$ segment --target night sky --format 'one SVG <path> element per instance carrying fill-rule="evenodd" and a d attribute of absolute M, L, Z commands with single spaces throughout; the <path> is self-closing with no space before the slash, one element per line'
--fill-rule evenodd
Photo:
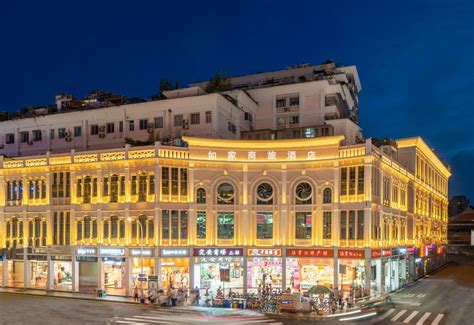
<path fill-rule="evenodd" d="M 0 6 L 0 111 L 15 111 L 22 107 L 54 103 L 54 95 L 63 91 L 81 98 L 94 89 L 102 89 L 134 97 L 148 97 L 157 92 L 160 79 L 178 80 L 183 84 L 207 79 L 218 71 L 235 75 L 279 69 L 299 63 L 319 63 L 329 58 L 340 64 L 357 65 L 363 89 L 360 95 L 360 122 L 366 137 L 406 137 L 420 135 L 450 164 L 453 174 L 449 195 L 464 194 L 474 200 L 474 0 L 458 1 L 256 1 L 116 1 L 23 1 L 4 1 Z"/>

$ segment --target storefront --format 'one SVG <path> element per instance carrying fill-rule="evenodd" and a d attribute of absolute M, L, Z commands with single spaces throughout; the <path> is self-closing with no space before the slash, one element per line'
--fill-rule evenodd
<path fill-rule="evenodd" d="M 251 248 L 247 250 L 247 293 L 253 293 L 258 292 L 259 289 L 267 288 L 276 289 L 283 289 L 283 272 L 282 251 L 281 249 L 265 248 Z"/>
<path fill-rule="evenodd" d="M 155 268 L 154 249 L 150 248 L 131 248 L 129 251 L 131 263 L 131 287 L 135 287 L 135 286 L 143 288 L 148 290 L 148 277 L 151 275 L 155 275 Z M 132 292 L 132 288 L 130 288 L 130 292 Z"/>
<path fill-rule="evenodd" d="M 384 291 L 383 287 L 382 264 L 382 253 L 380 249 L 374 249 L 371 251 L 370 272 L 370 294 L 374 296 L 381 295 Z"/>
<path fill-rule="evenodd" d="M 226 296 L 230 291 L 238 293 L 243 293 L 244 275 L 244 267 L 243 248 L 228 248 L 216 247 L 214 248 L 199 248 L 193 249 L 194 263 L 194 268 L 193 273 L 195 286 L 201 289 L 201 296 L 216 296 L 219 289 L 223 291 Z"/>
<path fill-rule="evenodd" d="M 30 276 L 29 281 L 29 287 L 36 289 L 46 289 L 47 282 L 48 276 L 48 270 L 47 255 L 28 255 L 29 265 L 29 271 L 30 269 L 29 276 Z"/>
<path fill-rule="evenodd" d="M 340 289 L 346 297 L 359 298 L 364 296 L 366 272 L 365 267 L 365 250 L 360 249 L 358 250 L 338 249 L 338 255 L 339 287 Z"/>
<path fill-rule="evenodd" d="M 286 286 L 290 288 L 293 291 L 299 291 L 304 292 L 310 289 L 312 286 L 319 285 L 325 286 L 332 289 L 334 280 L 334 251 L 331 249 L 300 249 L 290 248 L 286 250 Z"/>
<path fill-rule="evenodd" d="M 100 247 L 101 267 L 101 285 L 106 291 L 108 295 L 112 295 L 125 296 L 126 294 L 127 283 L 126 278 L 126 268 L 125 249 L 116 247 Z"/>
<path fill-rule="evenodd" d="M 72 291 L 72 263 L 71 256 L 67 256 L 53 255 L 51 257 L 53 268 L 54 275 L 53 278 L 53 289 L 59 291 Z"/>
<path fill-rule="evenodd" d="M 12 287 L 23 288 L 24 286 L 24 264 L 25 264 L 23 260 L 9 260 L 8 263 L 8 281 L 7 286 Z"/>
<path fill-rule="evenodd" d="M 6 249 L 0 249 L 0 287 L 3 286 L 3 266 L 5 260 L 6 262 Z"/>
<path fill-rule="evenodd" d="M 79 265 L 79 292 L 84 293 L 92 293 L 99 288 L 99 270 L 98 255 L 98 251 L 96 247 L 81 247 L 76 249 L 76 260 Z"/>
<path fill-rule="evenodd" d="M 179 289 L 189 289 L 191 285 L 190 276 L 190 263 L 189 250 L 181 248 L 163 248 L 160 252 L 160 275 L 161 287 L 166 290 L 170 288 Z"/>

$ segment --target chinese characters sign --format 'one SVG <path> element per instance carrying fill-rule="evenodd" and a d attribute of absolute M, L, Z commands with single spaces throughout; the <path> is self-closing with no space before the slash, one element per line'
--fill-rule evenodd
<path fill-rule="evenodd" d="M 331 249 L 287 249 L 286 254 L 286 256 L 295 257 L 333 257 L 335 252 Z"/>
<path fill-rule="evenodd" d="M 365 251 L 363 250 L 349 250 L 342 249 L 338 250 L 338 257 L 341 258 L 345 258 L 364 259 L 365 257 Z"/>
<path fill-rule="evenodd" d="M 378 250 L 372 250 L 371 253 L 371 257 L 374 258 L 379 258 L 383 255 L 381 255 L 381 250 L 377 249 Z"/>
<path fill-rule="evenodd" d="M 224 257 L 229 256 L 235 257 L 236 256 L 238 257 L 243 256 L 243 248 L 223 248 L 217 247 L 215 248 L 197 248 L 193 249 L 193 256 L 208 257 L 215 257 L 220 256 Z"/>
<path fill-rule="evenodd" d="M 247 253 L 249 257 L 250 256 L 281 256 L 281 249 L 270 249 L 264 248 L 266 249 L 248 249 Z"/>
<path fill-rule="evenodd" d="M 237 153 L 236 151 L 230 150 L 223 154 L 222 153 L 222 157 L 218 157 L 222 160 L 234 161 L 239 160 L 255 161 L 256 160 L 266 160 L 270 161 L 277 160 L 285 160 L 289 161 L 298 160 L 316 160 L 316 153 L 312 150 L 305 153 L 301 153 L 300 152 L 298 156 L 296 151 L 278 152 L 271 150 L 266 151 L 258 152 L 252 150 L 245 153 Z M 209 151 L 207 156 L 208 160 L 217 160 L 218 156 L 216 151 Z"/>
<path fill-rule="evenodd" d="M 188 256 L 188 250 L 186 249 L 161 249 L 161 256 L 165 257 L 172 256 L 178 256 L 176 257 L 183 256 Z"/>

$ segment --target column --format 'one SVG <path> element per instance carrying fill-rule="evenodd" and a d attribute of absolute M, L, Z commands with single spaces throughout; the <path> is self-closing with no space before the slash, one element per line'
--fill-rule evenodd
<path fill-rule="evenodd" d="M 72 292 L 79 292 L 79 281 L 80 275 L 79 262 L 77 262 L 75 254 L 73 252 L 72 259 Z"/>
<path fill-rule="evenodd" d="M 242 171 L 243 175 L 242 176 L 242 205 L 241 216 L 242 220 L 249 220 L 248 199 L 248 165 L 243 163 Z M 246 222 L 241 224 L 241 232 L 240 243 L 245 246 L 254 244 L 250 236 L 250 222 Z M 208 228 L 211 229 L 216 229 L 214 228 Z"/>
<path fill-rule="evenodd" d="M 247 294 L 247 280 L 248 282 L 247 275 L 247 270 L 248 266 L 247 259 L 248 259 L 245 255 L 243 258 L 243 270 L 244 274 L 243 281 L 243 293 L 244 295 Z"/>
<path fill-rule="evenodd" d="M 195 286 L 194 270 L 195 260 L 194 262 L 194 257 L 191 257 L 189 260 L 189 281 L 190 285 L 189 289 L 192 290 L 196 285 Z"/>
<path fill-rule="evenodd" d="M 288 287 L 287 282 L 287 277 L 286 279 L 287 274 L 286 269 L 286 257 L 282 257 L 282 289 L 284 293 L 287 287 Z M 282 256 L 284 256 L 283 252 L 282 251 Z"/>
<path fill-rule="evenodd" d="M 190 163 L 188 171 L 188 198 L 189 206 L 188 217 L 189 223 L 188 244 L 192 245 L 196 243 L 196 228 L 197 226 L 195 212 L 195 200 L 194 171 L 194 163 Z"/>
<path fill-rule="evenodd" d="M 334 284 L 333 288 L 336 289 L 340 288 L 339 287 L 339 273 L 338 262 L 337 253 L 337 249 L 335 249 L 334 252 L 334 256 L 333 260 L 334 264 L 333 263 L 334 273 Z"/>
<path fill-rule="evenodd" d="M 24 247 L 23 249 L 23 253 L 24 271 L 24 287 L 25 289 L 30 287 L 30 264 L 28 258 L 27 251 L 27 247 Z"/>
<path fill-rule="evenodd" d="M 6 259 L 2 261 L 1 260 L 2 266 L 2 274 L 0 274 L 1 277 L 2 275 L 2 287 L 3 287 L 7 286 L 8 282 L 8 260 Z"/>
<path fill-rule="evenodd" d="M 287 167 L 284 163 L 281 168 L 282 168 L 281 173 L 282 171 L 281 178 L 281 196 L 280 219 L 280 235 L 278 239 L 278 243 L 276 244 L 283 245 L 290 245 L 289 226 L 288 228 L 289 223 L 288 200 L 288 192 L 287 188 L 288 184 L 287 175 Z"/>
<path fill-rule="evenodd" d="M 155 274 L 158 278 L 158 288 L 162 288 L 161 273 L 161 258 L 157 258 L 159 257 L 155 258 Z"/>
<path fill-rule="evenodd" d="M 98 287 L 99 289 L 104 287 L 104 268 L 103 261 L 101 257 L 98 257 Z"/>
<path fill-rule="evenodd" d="M 366 272 L 364 288 L 364 296 L 372 294 L 370 292 L 371 286 L 370 288 L 371 270 L 371 261 L 370 259 L 366 259 L 365 262 L 365 272 Z M 370 251 L 369 249 L 369 253 L 370 255 Z"/>
<path fill-rule="evenodd" d="M 46 291 L 54 290 L 54 277 L 55 273 L 54 266 L 54 261 L 51 260 L 51 256 L 48 251 L 47 260 L 48 274 L 46 284 Z"/>
<path fill-rule="evenodd" d="M 133 265 L 131 256 L 128 256 L 130 257 L 126 259 L 125 266 L 125 280 L 126 278 L 125 295 L 127 296 L 131 296 L 132 289 L 131 289 L 134 284 L 133 281 L 133 276 L 132 267 Z"/>

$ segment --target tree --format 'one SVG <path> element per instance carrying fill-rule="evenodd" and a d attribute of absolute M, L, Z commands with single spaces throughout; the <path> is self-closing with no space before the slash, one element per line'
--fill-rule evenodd
<path fill-rule="evenodd" d="M 231 83 L 230 78 L 225 75 L 222 73 L 216 73 L 209 81 L 207 85 L 206 90 L 209 94 L 210 93 L 225 91 L 231 90 L 233 89 L 233 85 Z"/>

